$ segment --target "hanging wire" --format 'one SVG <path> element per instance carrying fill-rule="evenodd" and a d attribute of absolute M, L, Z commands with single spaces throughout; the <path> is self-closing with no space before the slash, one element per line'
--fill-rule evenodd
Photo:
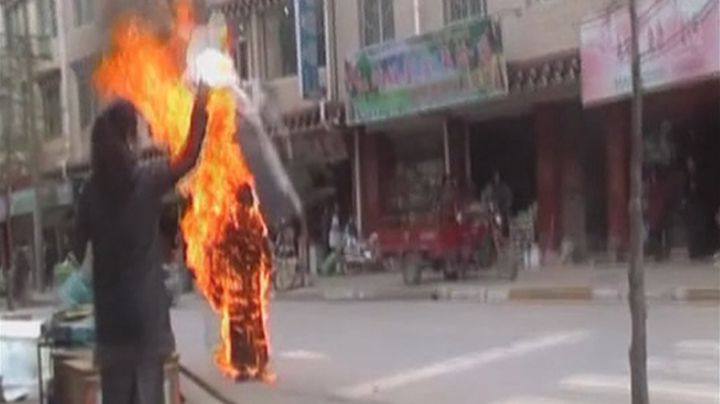
<path fill-rule="evenodd" d="M 674 46 L 681 42 L 684 35 L 695 25 L 700 24 L 710 17 L 712 9 L 718 5 L 717 0 L 707 0 L 698 13 L 690 19 L 682 27 L 667 38 L 664 42 L 664 46 L 660 49 L 646 49 L 640 53 L 641 61 L 646 61 L 652 58 L 661 56 L 674 49 Z M 647 24 L 668 2 L 677 0 L 656 0 L 653 4 L 640 15 L 638 17 L 640 20 L 640 25 Z M 630 49 L 631 41 L 629 34 L 622 42 L 620 46 L 624 49 Z M 615 9 L 617 12 L 619 9 Z"/>

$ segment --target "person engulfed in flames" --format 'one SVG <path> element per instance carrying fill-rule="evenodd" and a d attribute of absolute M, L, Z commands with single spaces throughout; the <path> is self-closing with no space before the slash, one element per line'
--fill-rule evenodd
<path fill-rule="evenodd" d="M 82 262 L 87 243 L 91 242 L 93 257 L 93 280 L 97 346 L 95 358 L 100 370 L 103 404 L 160 404 L 164 402 L 164 362 L 174 350 L 174 340 L 169 317 L 169 302 L 164 289 L 159 227 L 163 197 L 194 167 L 199 157 L 207 125 L 207 90 L 200 87 L 194 103 L 189 133 L 183 151 L 173 163 L 138 164 L 137 110 L 129 101 L 115 101 L 96 119 L 92 134 L 92 177 L 81 197 L 78 213 L 76 255 Z"/>
<path fill-rule="evenodd" d="M 196 286 L 221 320 L 220 344 L 214 353 L 215 363 L 225 375 L 237 380 L 256 379 L 270 381 L 275 378 L 268 369 L 270 345 L 267 330 L 270 276 L 272 269 L 265 222 L 254 191 L 255 180 L 238 139 L 243 134 L 238 122 L 247 118 L 237 75 L 223 35 L 210 41 L 213 30 L 195 24 L 192 3 L 187 0 L 176 0 L 174 22 L 169 32 L 162 32 L 142 15 L 131 14 L 117 20 L 113 27 L 109 45 L 93 75 L 93 81 L 100 97 L 106 99 L 119 98 L 129 100 L 147 121 L 153 143 L 167 152 L 171 162 L 183 161 L 191 111 L 193 107 L 193 83 L 201 82 L 211 86 L 207 100 L 207 135 L 197 167 L 178 184 L 177 191 L 190 202 L 182 215 L 180 226 L 186 247 L 186 264 L 193 274 Z"/>

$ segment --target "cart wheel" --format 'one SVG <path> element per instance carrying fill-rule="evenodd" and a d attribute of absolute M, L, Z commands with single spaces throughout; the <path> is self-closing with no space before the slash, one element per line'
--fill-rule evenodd
<path fill-rule="evenodd" d="M 509 270 L 510 272 L 509 276 L 509 280 L 513 282 L 517 279 L 519 272 L 520 266 L 520 262 L 516 254 L 512 253 L 510 257 L 510 266 Z"/>
<path fill-rule="evenodd" d="M 479 267 L 484 269 L 492 267 L 497 260 L 497 256 L 492 238 L 488 236 L 483 238 L 476 254 L 476 260 Z"/>
<path fill-rule="evenodd" d="M 449 261 L 445 261 L 442 268 L 443 272 L 443 278 L 448 281 L 455 281 L 459 279 L 460 271 L 459 266 L 455 265 Z"/>
<path fill-rule="evenodd" d="M 511 281 L 515 281 L 517 279 L 520 265 L 515 253 L 511 248 L 505 248 L 501 253 L 502 258 L 499 263 L 501 266 L 500 270 L 502 271 L 507 279 Z"/>
<path fill-rule="evenodd" d="M 422 280 L 422 270 L 420 257 L 418 253 L 408 253 L 403 256 L 402 269 L 403 276 L 403 280 L 406 285 L 419 285 Z"/>
<path fill-rule="evenodd" d="M 462 262 L 458 267 L 458 275 L 459 279 L 465 279 L 469 278 L 470 265 L 472 265 L 468 262 Z"/>

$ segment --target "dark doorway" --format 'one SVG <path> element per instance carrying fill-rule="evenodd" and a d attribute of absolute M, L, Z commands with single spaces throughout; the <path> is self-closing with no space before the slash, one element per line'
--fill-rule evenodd
<path fill-rule="evenodd" d="M 536 188 L 536 148 L 532 125 L 530 118 L 518 118 L 513 119 L 489 121 L 472 125 L 470 131 L 470 155 L 472 170 L 472 179 L 477 191 L 482 192 L 483 188 L 488 185 L 495 171 L 499 172 L 502 178 L 509 186 L 513 193 L 513 200 L 512 211 L 517 212 L 523 210 L 536 201 L 537 197 Z"/>

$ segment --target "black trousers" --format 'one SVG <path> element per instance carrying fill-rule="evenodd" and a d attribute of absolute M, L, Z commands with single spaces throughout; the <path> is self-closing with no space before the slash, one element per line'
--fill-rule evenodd
<path fill-rule="evenodd" d="M 164 389 L 164 362 L 159 358 L 135 360 L 133 361 L 125 361 L 100 366 L 102 398 L 102 404 L 165 404 Z"/>

